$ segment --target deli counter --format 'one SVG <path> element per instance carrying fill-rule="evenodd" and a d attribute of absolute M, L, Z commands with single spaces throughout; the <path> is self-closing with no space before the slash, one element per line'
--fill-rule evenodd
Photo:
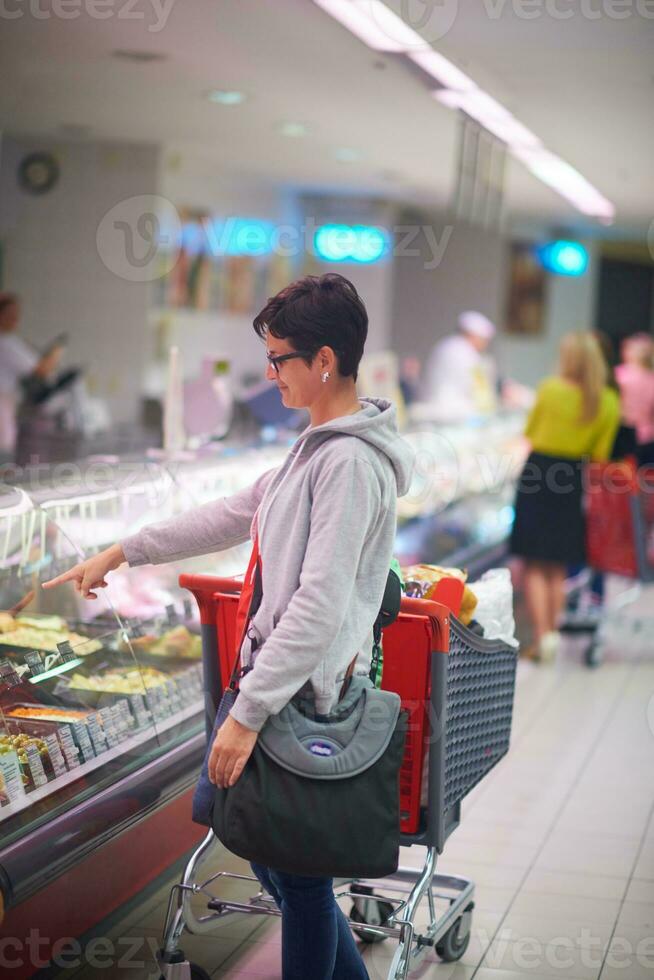
<path fill-rule="evenodd" d="M 244 571 L 249 545 L 168 565 L 117 569 L 94 601 L 81 599 L 70 583 L 46 592 L 41 583 L 153 521 L 170 518 L 208 500 L 231 494 L 282 462 L 289 445 L 279 444 L 238 449 L 217 446 L 167 459 L 99 457 L 44 468 L 0 489 L 0 888 L 7 913 L 3 930 L 18 937 L 37 922 L 48 936 L 81 935 L 196 844 L 203 832 L 190 822 L 190 796 L 203 753 L 211 704 L 205 712 L 200 625 L 196 603 L 176 584 L 181 571 L 230 576 Z M 473 426 L 453 426 L 437 431 L 421 426 L 406 435 L 417 450 L 416 475 L 409 495 L 401 502 L 397 549 L 402 559 L 449 563 L 454 555 L 489 555 L 506 540 L 515 472 L 522 459 L 518 441 L 524 420 L 513 414 Z M 103 882 L 89 891 L 90 880 Z"/>

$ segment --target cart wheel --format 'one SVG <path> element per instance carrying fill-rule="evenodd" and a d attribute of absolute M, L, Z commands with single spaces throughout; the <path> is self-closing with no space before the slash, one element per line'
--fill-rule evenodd
<path fill-rule="evenodd" d="M 366 910 L 364 914 L 357 906 L 353 904 L 350 914 L 350 919 L 354 922 L 366 923 L 370 925 L 384 925 L 393 913 L 394 909 L 393 905 L 385 901 L 372 898 L 366 898 L 365 903 Z M 354 932 L 364 943 L 371 944 L 382 942 L 387 937 L 365 929 L 354 928 Z"/>
<path fill-rule="evenodd" d="M 469 905 L 465 912 L 450 928 L 443 938 L 436 946 L 436 952 L 442 961 L 447 962 L 453 962 L 459 960 L 465 953 L 468 947 L 471 935 L 469 927 L 469 920 L 473 905 Z M 467 930 L 464 936 L 460 934 L 462 924 Z M 467 926 L 463 924 L 467 922 Z"/>
<path fill-rule="evenodd" d="M 591 667 L 596 667 L 600 665 L 602 661 L 602 646 L 601 642 L 597 637 L 593 637 L 584 654 L 584 658 L 586 666 Z"/>
<path fill-rule="evenodd" d="M 211 980 L 210 974 L 197 964 L 189 963 L 190 969 L 191 980 Z M 164 976 L 160 975 L 160 980 L 165 980 Z"/>

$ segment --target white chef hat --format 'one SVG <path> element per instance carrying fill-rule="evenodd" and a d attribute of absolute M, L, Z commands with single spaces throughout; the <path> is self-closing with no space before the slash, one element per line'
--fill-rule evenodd
<path fill-rule="evenodd" d="M 463 312 L 459 315 L 458 322 L 459 329 L 465 333 L 485 339 L 490 340 L 495 336 L 496 329 L 493 323 L 485 316 L 479 312 L 470 310 Z"/>

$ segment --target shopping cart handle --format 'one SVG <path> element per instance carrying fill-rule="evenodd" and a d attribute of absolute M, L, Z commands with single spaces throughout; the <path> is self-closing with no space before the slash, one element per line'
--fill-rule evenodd
<path fill-rule="evenodd" d="M 242 580 L 234 578 L 229 578 L 200 574 L 185 574 L 179 576 L 179 585 L 193 593 L 198 604 L 201 622 L 206 625 L 213 625 L 215 620 L 215 604 L 214 597 L 216 592 L 227 593 L 240 593 L 242 586 Z"/>
<path fill-rule="evenodd" d="M 213 624 L 215 619 L 215 593 L 239 594 L 243 585 L 241 579 L 219 577 L 201 574 L 186 574 L 179 575 L 179 585 L 193 593 L 199 606 L 201 622 L 207 624 Z M 402 597 L 400 614 L 429 618 L 432 623 L 432 628 L 440 643 L 440 649 L 447 651 L 448 645 L 450 610 L 440 602 L 407 597 Z"/>

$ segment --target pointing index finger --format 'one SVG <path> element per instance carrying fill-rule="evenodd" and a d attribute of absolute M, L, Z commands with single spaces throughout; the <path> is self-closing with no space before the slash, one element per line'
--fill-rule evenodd
<path fill-rule="evenodd" d="M 76 578 L 77 572 L 76 568 L 71 568 L 66 572 L 52 579 L 42 583 L 42 588 L 47 589 L 54 587 L 72 579 Z"/>

